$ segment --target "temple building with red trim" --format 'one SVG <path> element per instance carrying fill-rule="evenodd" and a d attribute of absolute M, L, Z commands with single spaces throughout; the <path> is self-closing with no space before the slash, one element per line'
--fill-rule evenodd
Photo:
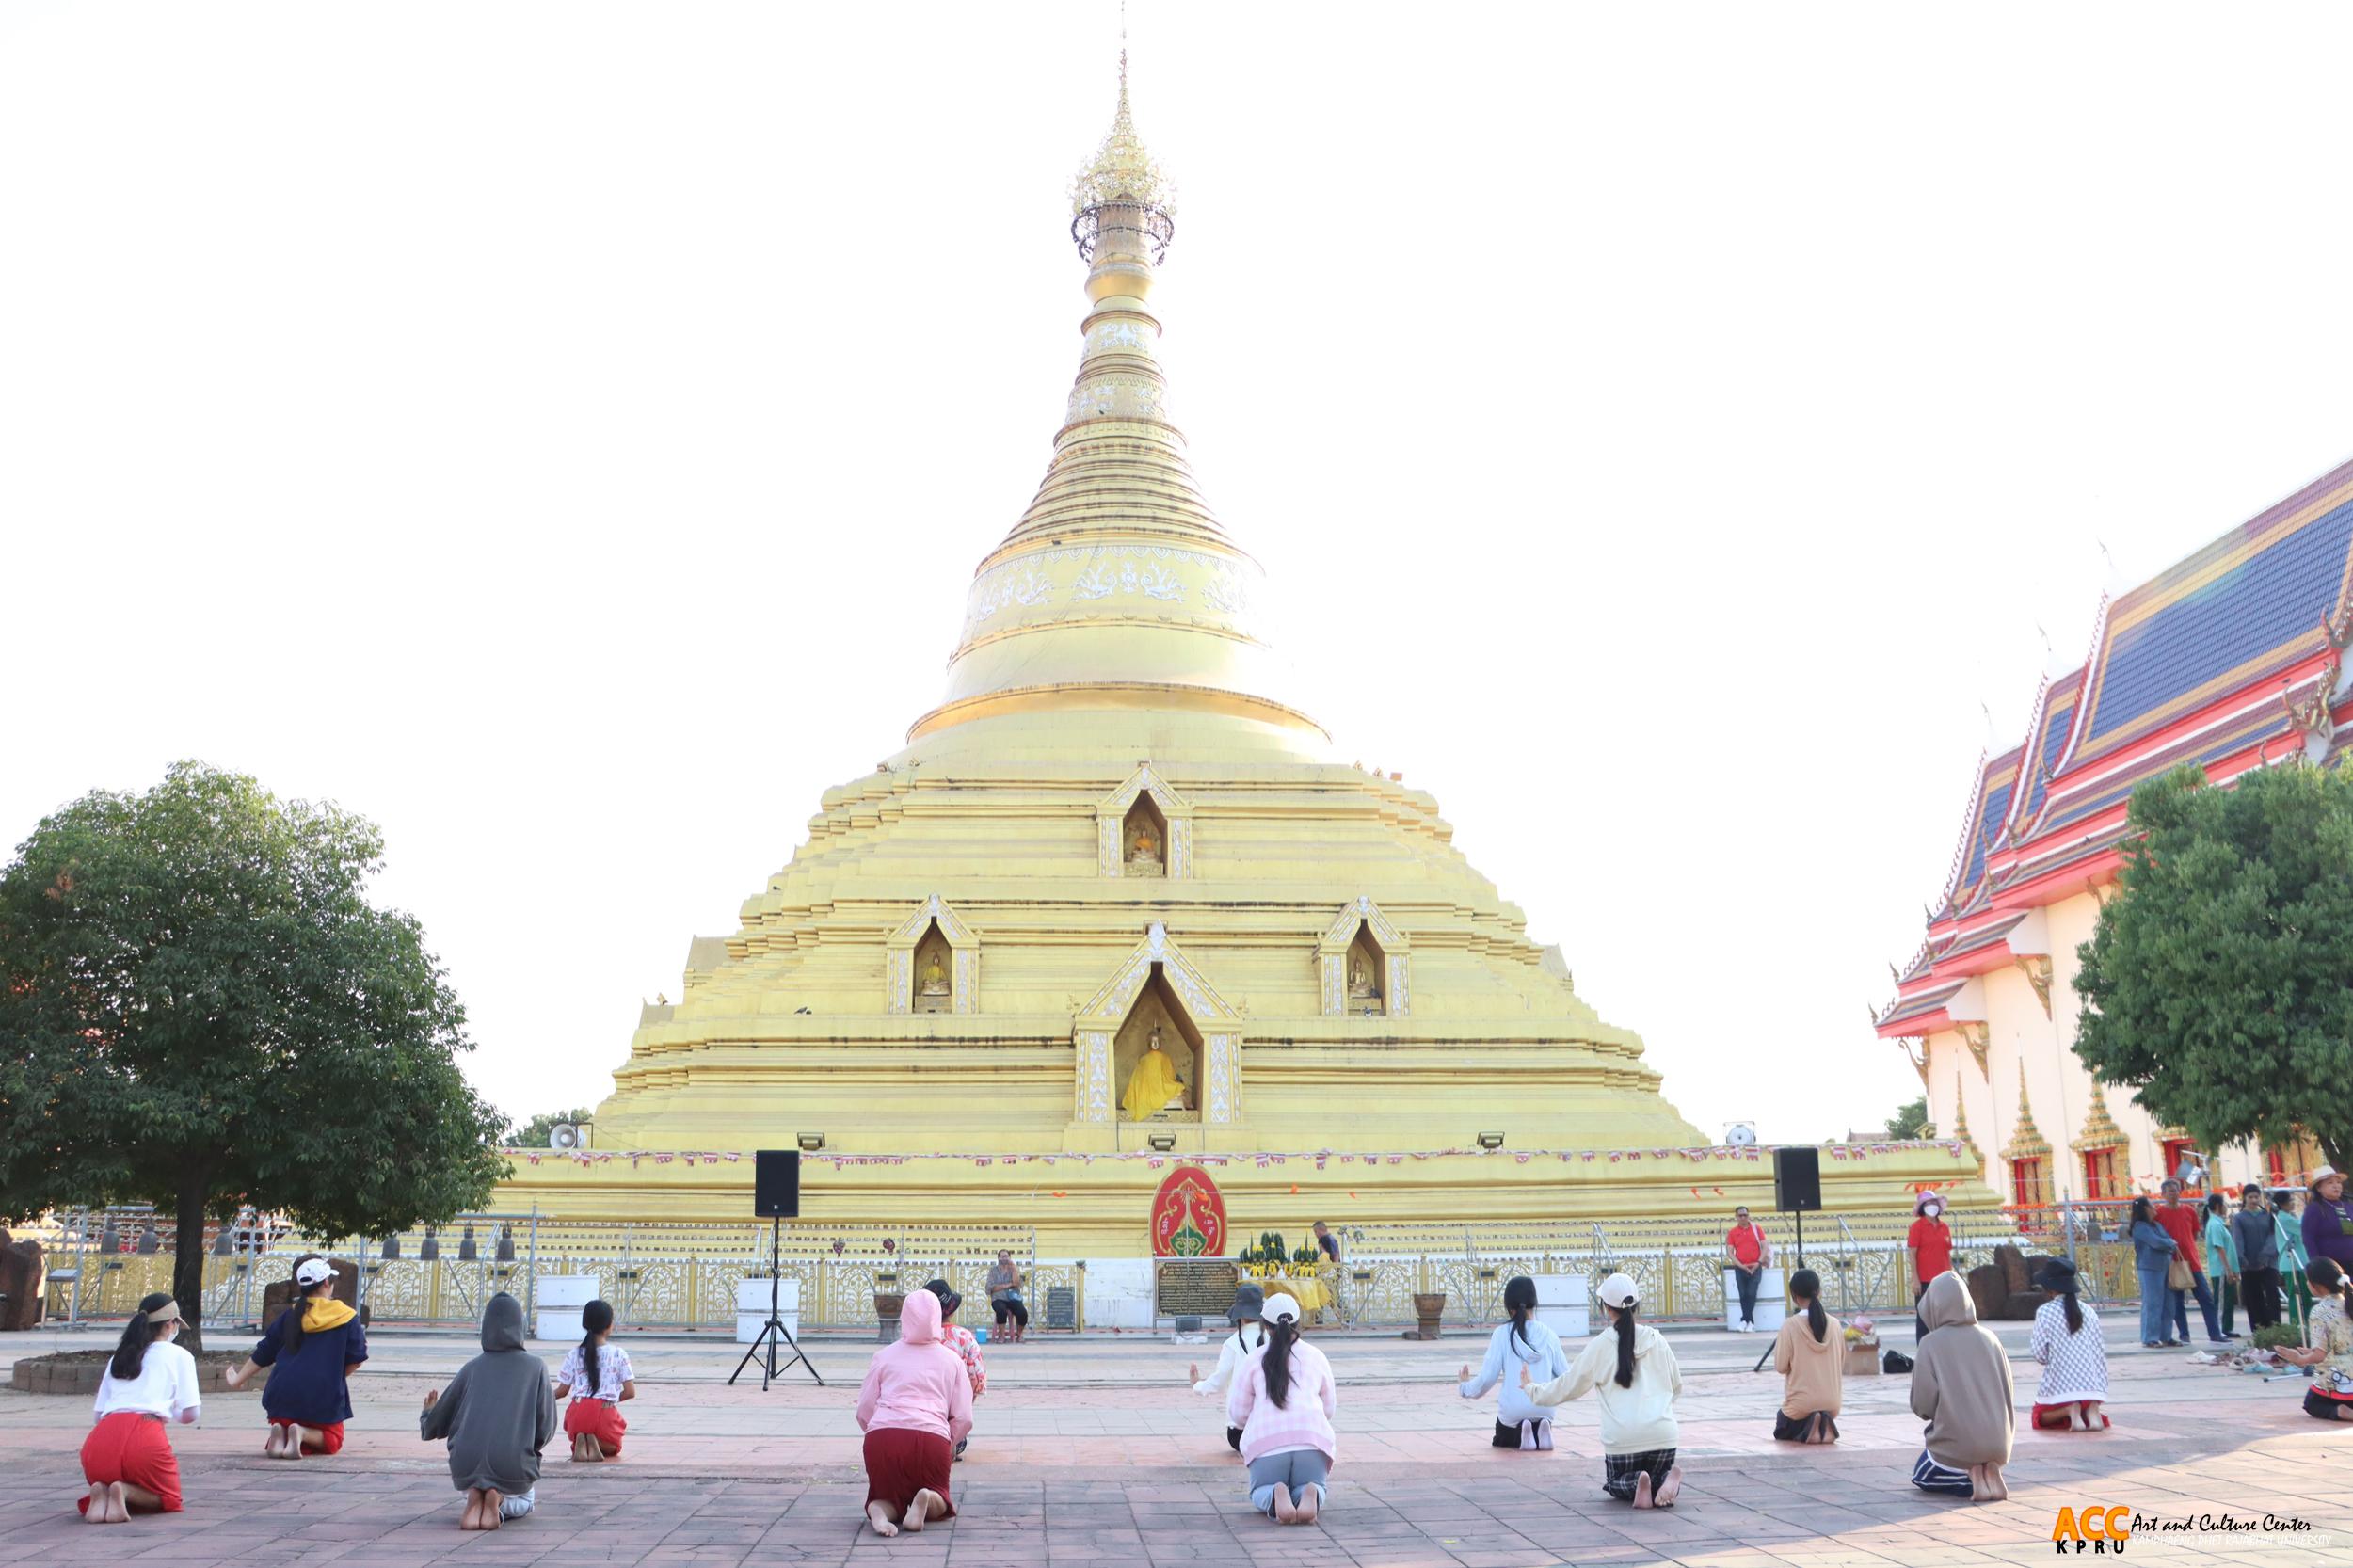
<path fill-rule="evenodd" d="M 2102 903 L 2115 896 L 2129 799 L 2135 787 L 2187 761 L 2224 787 L 2251 769 L 2300 760 L 2327 763 L 2353 743 L 2353 677 L 2345 655 L 2353 634 L 2353 463 L 2346 463 L 2144 583 L 2101 603 L 2086 664 L 2044 680 L 2019 744 L 1980 763 L 1949 873 L 1918 952 L 1897 973 L 1897 996 L 1874 1018 L 1879 1035 L 1902 1042 L 1923 1082 L 1936 1130 L 1966 1141 L 1985 1162 L 1989 1183 L 2018 1206 L 2147 1192 L 2191 1156 L 2219 1181 L 2294 1180 L 2320 1158 L 2312 1147 L 2194 1150 L 2185 1129 L 2158 1125 L 2124 1088 L 2096 1084 L 2072 1049 L 2082 1004 L 2073 987 L 2078 947 L 2091 936 Z"/>

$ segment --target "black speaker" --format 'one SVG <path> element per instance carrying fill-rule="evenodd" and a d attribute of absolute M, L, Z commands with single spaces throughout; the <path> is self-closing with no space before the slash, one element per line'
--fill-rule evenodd
<path fill-rule="evenodd" d="M 755 1213 L 761 1218 L 796 1218 L 798 1213 L 801 1155 L 799 1150 L 763 1150 L 755 1152 Z"/>
<path fill-rule="evenodd" d="M 1783 1211 L 1817 1211 L 1822 1208 L 1819 1171 L 1819 1150 L 1810 1147 L 1776 1147 L 1773 1152 L 1776 1208 Z"/>

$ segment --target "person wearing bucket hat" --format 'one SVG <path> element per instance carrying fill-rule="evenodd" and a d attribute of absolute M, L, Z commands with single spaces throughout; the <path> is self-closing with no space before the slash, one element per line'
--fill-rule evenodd
<path fill-rule="evenodd" d="M 1238 1370 L 1263 1349 L 1267 1341 L 1267 1332 L 1258 1320 L 1265 1302 L 1263 1288 L 1255 1282 L 1241 1282 L 1226 1317 L 1237 1328 L 1222 1345 L 1216 1368 L 1209 1378 L 1202 1378 L 1197 1363 L 1189 1367 L 1188 1375 L 1195 1394 L 1205 1396 L 1225 1396 Z M 1242 1429 L 1231 1424 L 1226 1428 L 1229 1447 L 1239 1454 Z"/>
<path fill-rule="evenodd" d="M 180 1309 L 169 1295 L 156 1292 L 141 1299 L 102 1376 L 94 1406 L 95 1424 L 82 1446 L 80 1456 L 88 1492 L 77 1503 L 87 1523 L 127 1523 L 133 1513 L 181 1512 L 182 1496 L 176 1457 L 165 1433 L 165 1424 L 196 1422 L 201 1407 L 198 1371 L 190 1352 L 174 1343 L 181 1326 Z"/>
<path fill-rule="evenodd" d="M 2303 1247 L 2308 1262 L 2326 1257 L 2338 1264 L 2341 1270 L 2353 1273 L 2353 1202 L 2346 1199 L 2345 1176 L 2331 1165 L 2324 1164 L 2313 1171 L 2309 1183 L 2309 1195 L 2300 1224 Z"/>
<path fill-rule="evenodd" d="M 2037 1283 L 2053 1297 L 2035 1312 L 2029 1352 L 2042 1368 L 2029 1418 L 2033 1427 L 2073 1431 L 2104 1430 L 2111 1424 L 2100 1407 L 2106 1400 L 2108 1382 L 2102 1326 L 2096 1315 L 2080 1304 L 2076 1270 L 2063 1258 L 2051 1258 L 2042 1265 Z"/>
<path fill-rule="evenodd" d="M 296 1291 L 294 1303 L 268 1324 L 245 1364 L 224 1375 L 224 1386 L 238 1390 L 262 1368 L 274 1368 L 262 1397 L 270 1430 L 264 1451 L 268 1458 L 299 1459 L 305 1452 L 334 1454 L 344 1446 L 344 1424 L 352 1415 L 347 1376 L 369 1357 L 364 1327 L 351 1307 L 334 1298 L 335 1270 L 327 1258 L 312 1256 L 297 1262 L 294 1277 Z"/>
<path fill-rule="evenodd" d="M 1526 1451 L 1547 1451 L 1553 1448 L 1550 1414 L 1529 1400 L 1519 1377 L 1505 1372 L 1525 1368 L 1548 1381 L 1565 1374 L 1569 1365 L 1555 1330 L 1535 1318 L 1537 1292 L 1533 1278 L 1516 1275 L 1506 1282 L 1502 1300 L 1510 1320 L 1495 1329 L 1479 1374 L 1474 1378 L 1468 1366 L 1463 1367 L 1458 1391 L 1464 1399 L 1478 1399 L 1501 1384 L 1493 1447 Z"/>
<path fill-rule="evenodd" d="M 1621 1272 L 1604 1278 L 1596 1292 L 1609 1323 L 1609 1331 L 1594 1335 L 1562 1376 L 1538 1385 L 1524 1366 L 1521 1375 L 1531 1401 L 1538 1406 L 1558 1406 L 1593 1390 L 1599 1400 L 1605 1463 L 1603 1488 L 1609 1496 L 1641 1509 L 1673 1507 L 1683 1478 L 1676 1461 L 1679 1429 L 1673 1405 L 1682 1387 L 1678 1364 L 1663 1335 L 1637 1320 L 1639 1301 L 1635 1281 Z"/>
<path fill-rule="evenodd" d="M 1228 1424 L 1241 1430 L 1240 1451 L 1248 1468 L 1249 1493 L 1253 1506 L 1286 1525 L 1313 1524 L 1321 1512 L 1337 1446 L 1332 1421 L 1337 1410 L 1337 1394 L 1329 1364 L 1321 1352 L 1299 1337 L 1300 1306 L 1292 1297 L 1279 1293 L 1264 1301 L 1260 1320 L 1266 1331 L 1265 1348 L 1238 1369 L 1227 1401 Z"/>

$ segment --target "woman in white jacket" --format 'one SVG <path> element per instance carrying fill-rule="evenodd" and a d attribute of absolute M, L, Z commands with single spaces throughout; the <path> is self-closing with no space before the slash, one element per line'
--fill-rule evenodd
<path fill-rule="evenodd" d="M 1501 1384 L 1493 1447 L 1524 1450 L 1550 1450 L 1553 1447 L 1550 1412 L 1534 1404 L 1524 1390 L 1519 1370 L 1549 1380 L 1565 1375 L 1569 1364 L 1555 1331 L 1534 1318 L 1537 1296 L 1533 1279 L 1517 1275 L 1506 1283 L 1502 1300 L 1511 1320 L 1495 1330 L 1479 1374 L 1475 1378 L 1467 1366 L 1463 1368 L 1459 1392 L 1464 1399 L 1479 1399 Z M 1507 1378 L 1506 1367 L 1515 1368 Z"/>
<path fill-rule="evenodd" d="M 1202 1378 L 1197 1363 L 1189 1367 L 1189 1379 L 1196 1395 L 1225 1397 L 1237 1371 L 1256 1357 L 1267 1343 L 1267 1331 L 1258 1319 L 1264 1307 L 1263 1287 L 1247 1282 L 1241 1284 L 1227 1318 L 1239 1326 L 1222 1346 L 1216 1368 L 1209 1378 Z M 1227 1426 L 1229 1447 L 1240 1453 L 1241 1428 Z"/>
<path fill-rule="evenodd" d="M 1679 1369 L 1671 1348 L 1658 1331 L 1637 1322 L 1638 1297 L 1633 1280 L 1622 1272 L 1605 1278 L 1597 1293 L 1612 1329 L 1591 1339 L 1563 1377 L 1534 1385 L 1526 1368 L 1521 1374 L 1531 1400 L 1538 1406 L 1556 1406 L 1597 1389 L 1605 1459 L 1604 1490 L 1640 1509 L 1673 1507 L 1683 1475 L 1675 1463 L 1679 1431 L 1672 1405 L 1681 1387 Z"/>

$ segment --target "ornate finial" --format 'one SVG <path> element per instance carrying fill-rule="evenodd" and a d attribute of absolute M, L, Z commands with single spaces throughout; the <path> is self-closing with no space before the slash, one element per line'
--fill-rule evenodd
<path fill-rule="evenodd" d="M 1123 46 L 1120 56 L 1118 100 L 1112 125 L 1093 158 L 1080 171 L 1073 183 L 1074 236 L 1083 256 L 1091 261 L 1104 227 L 1102 209 L 1114 206 L 1132 209 L 1136 216 L 1109 227 L 1139 232 L 1156 264 L 1160 259 L 1173 233 L 1174 186 L 1148 153 L 1135 129 L 1129 105 L 1123 23 Z"/>

